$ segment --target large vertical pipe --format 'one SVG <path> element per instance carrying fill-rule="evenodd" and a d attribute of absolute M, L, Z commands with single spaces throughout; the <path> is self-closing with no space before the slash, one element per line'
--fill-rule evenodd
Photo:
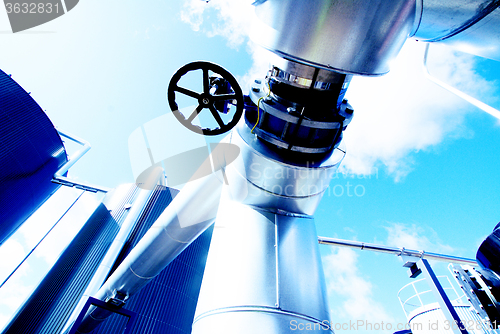
<path fill-rule="evenodd" d="M 312 329 L 307 333 L 327 333 L 330 328 L 329 308 L 326 297 L 325 281 L 318 247 L 314 220 L 308 216 L 278 214 L 229 200 L 223 199 L 220 206 L 193 326 L 193 334 L 216 333 L 220 334 L 281 333 L 292 333 L 301 328 Z"/>
<path fill-rule="evenodd" d="M 249 129 L 244 124 L 232 133 L 231 142 L 240 147 L 240 155 L 226 170 L 228 185 L 224 186 L 193 326 L 193 334 L 215 333 L 219 334 L 234 333 L 294 333 L 300 328 L 323 333 L 331 331 L 324 276 L 317 241 L 317 236 L 312 215 L 328 184 L 332 175 L 344 156 L 342 151 L 335 149 L 331 157 L 322 163 L 305 162 L 299 164 L 287 161 L 252 136 Z"/>

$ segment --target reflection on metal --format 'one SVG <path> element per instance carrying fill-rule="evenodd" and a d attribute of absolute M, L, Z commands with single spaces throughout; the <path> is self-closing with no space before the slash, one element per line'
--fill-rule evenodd
<path fill-rule="evenodd" d="M 102 286 L 94 297 L 103 301 L 110 302 L 117 300 L 124 302 L 132 295 L 138 291 L 163 270 L 167 265 L 212 224 L 217 212 L 223 180 L 222 176 L 218 173 L 214 173 L 202 178 L 189 182 L 160 216 L 155 223 Z M 79 328 L 79 333 L 87 333 L 91 331 L 109 316 L 110 312 L 94 308 L 86 316 Z"/>
<path fill-rule="evenodd" d="M 272 150 L 254 136 L 246 124 L 242 122 L 231 135 L 230 142 L 240 147 L 240 155 L 226 170 L 229 185 L 224 185 L 220 204 L 193 327 L 193 334 L 212 333 L 234 333 L 236 328 L 244 328 L 247 333 L 290 333 L 295 323 L 296 328 L 311 328 L 312 333 L 331 332 L 324 276 L 317 241 L 317 236 L 312 215 L 333 174 L 345 154 L 337 149 L 331 153 L 331 157 L 323 162 L 302 161 L 296 162 Z"/>
<path fill-rule="evenodd" d="M 6 278 L 1 284 L 0 289 L 11 277 L 28 258 L 36 249 L 40 244 L 58 224 L 64 217 L 65 215 L 73 206 L 80 198 L 83 194 L 83 191 L 69 207 L 66 211 L 54 224 L 47 232 L 39 241 L 16 267 Z"/>
<path fill-rule="evenodd" d="M 295 216 L 290 213 L 283 212 L 279 214 L 263 209 L 253 207 L 230 200 L 229 188 L 225 190 L 216 223 L 193 326 L 193 334 L 208 333 L 234 333 L 236 328 L 242 328 L 249 333 L 290 333 L 295 323 L 296 327 L 311 328 L 311 333 L 331 333 L 328 303 L 326 299 L 326 288 L 318 246 L 315 241 L 317 237 L 313 219 L 306 216 Z"/>
<path fill-rule="evenodd" d="M 278 80 L 300 88 L 311 88 L 319 90 L 331 90 L 335 84 L 343 85 L 347 75 L 336 72 L 302 64 L 297 62 L 292 61 L 281 58 L 273 60 L 273 67 L 270 75 Z M 349 75 L 347 76 L 349 79 L 353 76 Z"/>
<path fill-rule="evenodd" d="M 77 181 L 64 176 L 64 175 L 85 153 L 89 151 L 91 147 L 90 143 L 82 139 L 61 130 L 57 130 L 60 136 L 64 137 L 71 140 L 76 143 L 82 145 L 81 149 L 76 152 L 70 157 L 66 163 L 57 170 L 53 177 L 52 182 L 71 187 L 75 186 L 78 190 L 79 189 L 92 192 L 108 192 L 110 189 L 100 186 L 93 185 L 85 182 Z"/>
<path fill-rule="evenodd" d="M 60 186 L 51 182 L 54 173 L 67 162 L 66 152 L 63 144 L 53 125 L 47 116 L 33 98 L 9 75 L 0 70 L 0 178 L 1 182 L 0 191 L 0 245 L 6 240 L 45 202 L 49 199 Z"/>
<path fill-rule="evenodd" d="M 320 201 L 324 192 L 328 186 L 331 179 L 346 153 L 338 148 L 333 151 L 328 159 L 322 162 L 308 161 L 303 160 L 300 164 L 290 159 L 282 157 L 280 153 L 272 150 L 250 132 L 250 128 L 241 122 L 231 136 L 231 143 L 240 147 L 240 156 L 225 170 L 230 185 L 229 190 L 234 201 L 238 201 L 244 204 L 265 208 L 271 208 L 299 214 L 312 215 Z"/>
<path fill-rule="evenodd" d="M 366 250 L 391 254 L 399 256 L 408 256 L 425 259 L 440 261 L 449 263 L 449 262 L 461 264 L 477 265 L 477 262 L 473 259 L 466 258 L 430 252 L 413 250 L 407 249 L 403 247 L 400 248 L 368 243 L 324 237 L 318 237 L 319 244 L 331 245 L 336 246 L 355 248 L 362 250 Z"/>
<path fill-rule="evenodd" d="M 441 87 L 445 89 L 463 99 L 480 109 L 494 117 L 500 120 L 500 110 L 494 108 L 477 99 L 438 79 L 430 74 L 427 65 L 427 61 L 430 44 L 427 44 L 426 47 L 423 60 L 424 70 L 426 77 Z"/>
<path fill-rule="evenodd" d="M 437 42 L 446 44 L 462 51 L 492 59 L 500 60 L 500 8 L 499 10 L 500 2 L 496 0 L 471 0 L 467 1 L 457 0 L 418 0 L 417 3 L 421 8 L 417 9 L 418 26 L 413 37 L 418 40 L 426 42 Z"/>
<path fill-rule="evenodd" d="M 295 0 L 269 0 L 255 4 L 256 14 L 266 24 L 256 23 L 252 36 L 253 40 L 283 58 L 320 68 L 345 73 L 367 75 L 380 75 L 389 72 L 389 64 L 396 56 L 413 29 L 415 17 L 416 4 L 414 0 L 402 1 L 370 0 L 342 0 L 338 1 L 326 0 L 307 1 Z"/>
<path fill-rule="evenodd" d="M 153 170 L 144 184 L 137 186 L 141 189 L 137 197 L 129 208 L 128 213 L 125 219 L 121 224 L 120 229 L 110 246 L 106 254 L 91 280 L 78 304 L 67 322 L 67 325 L 72 324 L 78 316 L 85 304 L 86 300 L 96 293 L 105 281 L 109 274 L 113 265 L 141 215 L 144 211 L 155 189 L 156 185 L 163 175 L 163 171 L 159 166 Z M 61 332 L 65 333 L 66 328 Z"/>
<path fill-rule="evenodd" d="M 87 284 L 91 279 L 106 251 L 119 229 L 117 221 L 123 212 L 118 206 L 107 207 L 100 203 L 103 194 L 84 192 L 81 197 L 63 217 L 58 225 L 60 227 L 66 226 L 66 232 L 70 226 L 77 226 L 79 230 L 72 233 L 64 233 L 64 238 L 56 241 L 58 248 L 66 248 L 60 254 L 48 273 L 41 277 L 32 277 L 36 280 L 41 279 L 35 290 L 18 310 L 6 327 L 3 333 L 18 334 L 59 333 L 73 310 L 70 306 L 76 305 Z M 7 288 L 8 282 L 3 288 Z"/>

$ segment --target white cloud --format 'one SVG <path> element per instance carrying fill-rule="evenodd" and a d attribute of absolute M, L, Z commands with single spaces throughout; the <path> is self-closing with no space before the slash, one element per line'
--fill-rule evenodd
<path fill-rule="evenodd" d="M 355 77 L 346 94 L 355 110 L 355 115 L 344 136 L 348 151 L 343 166 L 347 171 L 357 174 L 369 174 L 375 166 L 382 164 L 397 180 L 411 171 L 413 164 L 411 153 L 428 149 L 442 142 L 446 136 L 460 137 L 470 135 L 463 126 L 464 116 L 467 110 L 474 110 L 468 103 L 437 86 L 425 77 L 422 67 L 422 62 L 425 45 L 414 41 L 408 41 L 402 50 L 388 75 L 378 78 Z M 486 94 L 492 91 L 492 85 L 474 72 L 474 58 L 466 54 L 458 54 L 447 48 L 433 47 L 430 55 L 433 74 L 452 85 L 476 95 Z"/>
<path fill-rule="evenodd" d="M 252 56 L 253 62 L 251 69 L 242 77 L 237 78 L 244 91 L 248 91 L 253 80 L 265 77 L 274 54 L 270 52 L 250 41 L 249 36 L 252 26 L 257 19 L 252 5 L 253 1 L 243 0 L 236 1 L 230 0 L 213 0 L 208 3 L 198 0 L 185 0 L 183 9 L 181 13 L 181 18 L 184 22 L 189 24 L 193 30 L 204 32 L 208 37 L 221 36 L 227 39 L 228 46 L 232 48 L 237 48 L 244 45 L 248 53 Z M 207 25 L 203 25 L 204 19 L 214 15 L 217 17 L 217 24 Z"/>
<path fill-rule="evenodd" d="M 387 244 L 390 246 L 403 247 L 414 250 L 423 250 L 433 252 L 439 252 L 448 254 L 452 254 L 456 251 L 454 248 L 443 243 L 435 230 L 430 227 L 413 224 L 392 223 L 384 228 L 388 231 Z"/>
<path fill-rule="evenodd" d="M 205 33 L 210 37 L 218 35 L 227 38 L 229 47 L 236 48 L 245 42 L 249 34 L 254 16 L 255 18 L 253 7 L 251 4 L 254 1 L 214 0 L 208 2 L 197 0 L 185 0 L 184 7 L 181 13 L 181 18 L 184 22 L 189 23 L 194 31 L 201 31 Z M 203 25 L 204 17 L 216 15 L 216 20 L 210 20 L 216 22 L 209 26 Z"/>
<path fill-rule="evenodd" d="M 389 314 L 381 303 L 374 298 L 372 290 L 374 285 L 361 274 L 358 265 L 358 255 L 354 250 L 347 248 L 338 248 L 331 254 L 323 257 L 323 262 L 330 302 L 332 309 L 332 319 L 333 323 L 351 320 L 355 322 L 360 321 L 375 323 L 393 323 L 394 319 Z"/>

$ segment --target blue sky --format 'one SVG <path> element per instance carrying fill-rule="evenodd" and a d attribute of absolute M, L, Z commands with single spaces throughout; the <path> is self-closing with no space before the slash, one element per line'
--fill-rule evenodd
<path fill-rule="evenodd" d="M 243 87 L 256 74 L 263 76 L 268 55 L 247 41 L 249 14 L 245 2 L 214 0 L 207 5 L 200 0 L 135 2 L 86 0 L 81 2 L 69 13 L 51 22 L 24 32 L 11 34 L 5 11 L 0 10 L 0 68 L 10 75 L 28 91 L 47 113 L 54 125 L 89 141 L 94 148 L 69 171 L 72 177 L 109 187 L 135 180 L 129 153 L 129 137 L 139 127 L 170 112 L 165 93 L 171 76 L 181 66 L 194 60 L 208 60 L 222 65 L 239 79 Z M 344 136 L 348 151 L 343 165 L 316 213 L 318 235 L 372 242 L 474 258 L 479 244 L 499 220 L 500 184 L 498 149 L 500 145 L 500 126 L 497 120 L 462 101 L 424 78 L 421 68 L 423 46 L 409 41 L 402 51 L 390 74 L 380 78 L 354 78 L 346 96 L 355 109 L 355 116 Z M 341 323 L 353 320 L 406 322 L 396 296 L 398 289 L 410 282 L 397 257 L 321 246 L 329 289 L 332 320 Z M 432 47 L 429 62 L 431 73 L 498 107 L 500 65 L 496 63 L 453 52 L 445 48 Z M 36 238 L 26 233 L 12 249 L 1 251 L 17 255 L 28 251 Z M 32 274 L 46 270 L 33 265 L 25 271 Z M 435 265 L 437 272 L 446 273 L 444 265 Z M 7 317 L 8 307 L 0 305 L 0 311 Z M 172 132 L 172 142 L 184 134 Z M 364 331 L 341 331 L 337 333 L 360 333 Z M 38 254 L 39 264 L 44 254 Z"/>

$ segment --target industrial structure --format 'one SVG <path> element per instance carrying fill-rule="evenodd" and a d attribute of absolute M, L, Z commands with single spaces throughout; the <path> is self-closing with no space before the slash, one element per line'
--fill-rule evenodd
<path fill-rule="evenodd" d="M 66 172 L 90 147 L 86 142 L 68 134 L 58 133 L 35 101 L 5 73 L 0 72 L 0 141 L 2 145 L 0 173 L 2 177 L 0 243 L 6 239 L 61 185 L 81 188 L 85 191 L 106 193 L 103 201 L 85 220 L 83 227 L 33 293 L 11 319 L 3 333 L 106 333 L 123 331 L 130 333 L 291 333 L 290 322 L 295 321 L 317 333 L 332 332 L 325 282 L 313 215 L 346 151 L 341 139 L 355 112 L 344 96 L 353 75 L 376 76 L 388 73 L 390 64 L 408 38 L 465 47 L 479 55 L 500 60 L 500 3 L 496 1 L 444 1 L 328 0 L 309 2 L 301 0 L 261 0 L 253 2 L 259 21 L 252 38 L 277 56 L 268 72 L 255 79 L 248 93 L 243 92 L 235 78 L 221 66 L 201 61 L 184 65 L 172 77 L 166 94 L 174 116 L 195 136 L 229 133 L 221 143 L 212 147 L 180 192 L 166 186 L 161 166 L 153 164 L 136 184 L 109 189 L 79 182 L 67 177 Z M 474 260 L 408 250 L 320 238 L 320 242 L 392 253 L 401 256 L 412 278 L 424 273 L 439 304 L 408 314 L 410 323 L 438 308 L 445 319 L 458 325 L 452 333 L 467 333 L 467 315 L 485 324 L 478 332 L 493 332 L 500 317 L 499 274 L 500 230 L 498 226 L 479 248 L 476 268 L 456 266 L 453 271 L 466 294 L 461 304 L 452 303 L 426 260 L 428 256 L 456 263 L 476 264 Z M 83 146 L 76 156 L 68 158 L 60 135 L 74 140 Z M 201 92 L 184 85 L 183 77 L 190 72 L 201 73 Z M 182 95 L 197 106 L 189 114 L 183 114 Z M 203 113 L 213 117 L 207 123 L 197 122 Z"/>

